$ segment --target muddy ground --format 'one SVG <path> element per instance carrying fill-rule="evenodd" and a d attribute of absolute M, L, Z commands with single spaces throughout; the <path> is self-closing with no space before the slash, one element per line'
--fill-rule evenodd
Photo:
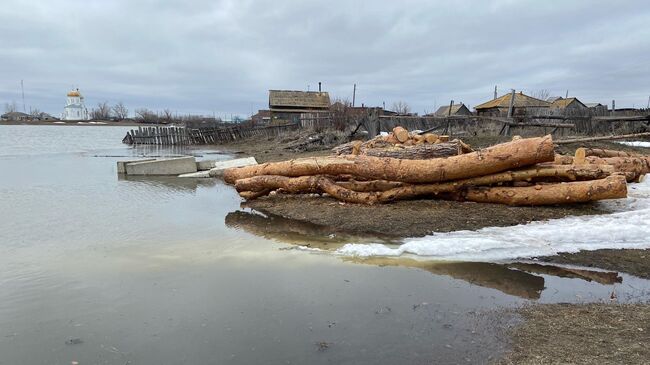
<path fill-rule="evenodd" d="M 650 304 L 619 305 L 613 302 L 602 304 L 567 304 L 533 305 L 515 310 L 525 320 L 508 331 L 512 348 L 498 364 L 646 364 L 650 362 Z M 607 214 L 606 210 L 597 204 L 542 207 L 510 207 L 502 205 L 423 200 L 402 201 L 378 206 L 367 206 L 341 203 L 333 199 L 313 196 L 277 196 L 263 198 L 245 203 L 244 206 L 278 216 L 318 225 L 335 227 L 339 230 L 359 234 L 370 234 L 395 238 L 421 236 L 436 232 L 445 232 L 459 230 L 474 230 L 490 226 L 507 226 L 575 215 Z M 542 261 L 598 268 L 623 272 L 650 279 L 650 250 L 598 250 L 559 254 L 555 256 L 538 258 Z M 253 142 L 234 143 L 225 148 L 254 156 L 261 162 L 276 161 L 299 157 L 326 155 L 334 144 L 346 142 L 341 139 L 329 144 L 313 144 L 304 149 L 286 149 L 288 141 L 271 138 Z M 650 154 L 650 149 L 625 146 L 614 142 L 601 141 L 557 146 L 557 153 L 572 154 L 579 147 L 614 149 Z M 510 140 L 506 137 L 468 137 L 463 140 L 477 149 Z M 302 138 L 298 135 L 291 138 Z"/>
<path fill-rule="evenodd" d="M 428 235 L 434 232 L 445 232 L 461 230 L 473 230 L 493 226 L 508 226 L 526 223 L 533 221 L 565 217 L 572 215 L 590 215 L 608 213 L 605 209 L 595 204 L 580 206 L 558 207 L 513 207 L 495 204 L 485 204 L 424 199 L 420 200 L 398 201 L 386 205 L 376 206 L 343 203 L 333 198 L 313 196 L 277 195 L 246 202 L 243 206 L 266 213 L 325 226 L 330 226 L 349 233 L 381 235 L 394 238 L 417 237 Z"/>

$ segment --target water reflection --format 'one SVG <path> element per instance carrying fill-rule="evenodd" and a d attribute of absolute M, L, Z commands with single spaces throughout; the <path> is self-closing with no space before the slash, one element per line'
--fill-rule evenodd
<path fill-rule="evenodd" d="M 202 187 L 211 187 L 217 185 L 218 183 L 217 179 L 195 178 L 180 178 L 176 176 L 131 176 L 123 174 L 118 174 L 118 180 L 135 184 L 141 184 L 153 188 L 159 188 L 174 191 L 196 191 L 197 188 Z"/>
<path fill-rule="evenodd" d="M 544 287 L 545 281 L 543 277 L 512 269 L 500 264 L 473 262 L 455 262 L 423 261 L 407 258 L 385 258 L 377 257 L 369 258 L 345 257 L 344 261 L 370 265 L 385 266 L 395 266 L 415 268 L 427 271 L 433 274 L 449 276 L 455 279 L 462 280 L 474 285 L 496 289 L 506 294 L 517 296 L 526 299 L 539 299 Z"/>
<path fill-rule="evenodd" d="M 384 237 L 374 236 L 359 236 L 342 232 L 332 227 L 325 226 L 303 221 L 289 219 L 276 215 L 250 210 L 252 211 L 236 211 L 228 213 L 225 218 L 225 223 L 227 227 L 243 230 L 255 235 L 266 238 L 301 246 L 326 250 L 335 250 L 347 243 L 354 242 L 375 242 L 380 241 L 389 244 L 394 242 Z"/>
<path fill-rule="evenodd" d="M 562 267 L 550 265 L 544 265 L 532 263 L 524 263 L 518 262 L 516 263 L 507 264 L 508 267 L 531 273 L 550 275 L 565 278 L 571 278 L 584 280 L 588 282 L 594 281 L 594 282 L 605 285 L 610 285 L 618 283 L 622 283 L 622 277 L 616 272 L 597 271 L 573 268 L 569 267 Z"/>
<path fill-rule="evenodd" d="M 409 258 L 369 257 L 344 257 L 343 261 L 357 264 L 414 268 L 464 281 L 473 285 L 495 289 L 509 295 L 535 300 L 539 299 L 547 284 L 544 276 L 568 279 L 576 279 L 588 283 L 593 282 L 603 285 L 610 285 L 621 283 L 623 279 L 618 273 L 524 262 L 500 263 L 431 261 Z M 383 240 L 385 244 L 399 244 L 380 237 L 361 237 L 340 232 L 334 228 L 307 222 L 295 220 L 256 211 L 236 211 L 226 214 L 225 225 L 231 228 L 243 230 L 255 235 L 295 245 L 329 251 L 333 251 L 350 242 Z"/>

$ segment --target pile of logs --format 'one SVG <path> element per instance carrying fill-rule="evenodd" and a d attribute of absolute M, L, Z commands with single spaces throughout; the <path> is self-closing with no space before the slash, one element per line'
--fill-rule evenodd
<path fill-rule="evenodd" d="M 642 175 L 650 172 L 650 157 L 606 150 L 578 149 L 575 156 L 555 155 L 552 136 L 522 139 L 516 136 L 512 141 L 475 151 L 461 141 L 443 142 L 439 135 L 434 143 L 426 142 L 405 146 L 396 130 L 390 136 L 381 136 L 370 141 L 343 145 L 336 150 L 334 156 L 305 158 L 225 170 L 224 177 L 226 182 L 234 185 L 241 196 L 248 200 L 279 193 L 298 194 L 309 193 L 326 194 L 344 202 L 370 204 L 425 197 L 451 200 L 506 204 L 515 206 L 548 205 L 590 202 L 599 200 L 623 198 L 627 196 L 627 181 L 638 181 Z M 452 142 L 459 146 L 454 153 L 441 157 L 411 159 L 414 154 L 407 151 L 422 146 L 439 146 Z M 379 156 L 381 149 L 396 152 L 390 157 Z M 407 132 L 408 141 L 416 138 Z"/>
<path fill-rule="evenodd" d="M 389 157 L 403 159 L 425 159 L 454 156 L 473 151 L 471 147 L 460 140 L 456 139 L 449 141 L 449 136 L 430 133 L 425 133 L 409 132 L 402 127 L 398 126 L 393 129 L 392 133 L 385 136 L 378 136 L 368 141 L 353 141 L 333 148 L 332 151 L 335 155 L 363 155 L 379 157 Z"/>

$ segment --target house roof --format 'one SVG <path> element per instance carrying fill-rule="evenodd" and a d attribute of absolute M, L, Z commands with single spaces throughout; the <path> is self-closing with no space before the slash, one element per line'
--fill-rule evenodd
<path fill-rule="evenodd" d="M 552 96 L 554 97 L 550 97 L 546 99 L 546 101 L 552 103 L 558 100 L 564 99 L 560 96 Z"/>
<path fill-rule="evenodd" d="M 445 106 L 441 106 L 433 115 L 440 116 L 454 115 L 465 105 L 461 103 L 462 104 L 455 104 L 451 106 L 451 114 L 450 111 L 449 112 L 450 107 L 449 105 Z"/>
<path fill-rule="evenodd" d="M 528 96 L 521 92 L 519 93 L 515 93 L 515 97 L 513 107 L 549 107 L 551 104 L 548 102 Z M 484 109 L 497 108 L 499 107 L 504 108 L 508 108 L 510 104 L 511 96 L 511 92 L 498 98 L 479 105 L 474 108 L 477 110 Z"/>
<path fill-rule="evenodd" d="M 316 108 L 316 109 L 323 108 L 330 108 L 330 98 L 328 92 L 310 92 L 300 91 L 278 90 L 269 90 L 269 104 L 270 108 L 301 108 L 305 109 Z"/>
<path fill-rule="evenodd" d="M 599 103 L 583 103 L 586 107 L 591 108 L 592 108 L 600 106 L 604 106 L 603 104 Z"/>
<path fill-rule="evenodd" d="M 586 107 L 586 105 L 581 102 L 576 98 L 574 97 L 570 97 L 572 98 L 560 99 L 556 100 L 551 104 L 551 108 L 558 108 L 562 109 L 567 107 L 574 102 L 578 103 L 584 107 Z"/>
<path fill-rule="evenodd" d="M 2 115 L 3 118 L 18 117 L 28 117 L 29 115 L 25 113 L 16 111 L 14 112 L 9 112 Z"/>

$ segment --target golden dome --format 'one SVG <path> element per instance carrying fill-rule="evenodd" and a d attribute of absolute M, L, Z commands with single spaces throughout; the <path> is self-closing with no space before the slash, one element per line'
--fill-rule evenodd
<path fill-rule="evenodd" d="M 79 91 L 78 90 L 75 90 L 68 92 L 67 96 L 70 97 L 79 97 L 80 95 Z"/>

